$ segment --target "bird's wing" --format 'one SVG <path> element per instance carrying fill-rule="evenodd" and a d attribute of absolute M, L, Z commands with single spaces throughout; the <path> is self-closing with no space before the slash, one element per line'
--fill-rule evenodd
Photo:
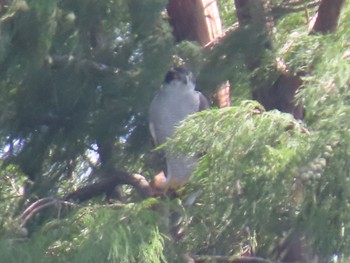
<path fill-rule="evenodd" d="M 199 98 L 199 110 L 197 111 L 201 111 L 209 108 L 209 106 L 210 106 L 208 101 L 207 99 L 201 92 L 197 91 Z"/>
<path fill-rule="evenodd" d="M 159 145 L 159 143 L 157 139 L 155 127 L 153 122 L 150 121 L 149 124 L 149 128 L 151 135 L 153 139 L 154 145 L 157 146 Z"/>

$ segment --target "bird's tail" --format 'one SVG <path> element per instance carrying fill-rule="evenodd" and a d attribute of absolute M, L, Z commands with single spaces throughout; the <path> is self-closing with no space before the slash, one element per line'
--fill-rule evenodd
<path fill-rule="evenodd" d="M 195 170 L 196 168 L 197 162 L 196 158 L 192 157 L 185 157 L 187 158 L 181 157 L 169 157 L 166 162 L 167 168 L 166 176 L 167 176 L 166 184 L 166 188 L 169 189 L 176 189 L 188 183 L 192 174 Z"/>

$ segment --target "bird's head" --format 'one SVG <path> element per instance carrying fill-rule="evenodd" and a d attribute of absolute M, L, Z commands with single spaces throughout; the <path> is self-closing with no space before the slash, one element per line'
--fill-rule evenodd
<path fill-rule="evenodd" d="M 166 84 L 170 84 L 173 81 L 178 81 L 185 85 L 190 84 L 195 84 L 195 80 L 192 73 L 188 70 L 186 68 L 178 67 L 174 67 L 169 70 L 165 77 L 165 82 Z"/>

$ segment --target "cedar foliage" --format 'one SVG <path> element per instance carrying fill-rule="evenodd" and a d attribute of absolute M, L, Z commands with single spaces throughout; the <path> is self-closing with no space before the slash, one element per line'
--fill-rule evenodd
<path fill-rule="evenodd" d="M 167 1 L 153 0 L 145 2 L 134 0 L 86 1 L 20 0 L 1 1 L 0 20 L 0 72 L 1 76 L 0 137 L 2 148 L 0 239 L 1 259 L 9 262 L 184 262 L 183 254 L 238 256 L 253 248 L 258 255 L 273 259 L 273 247 L 293 229 L 302 235 L 322 263 L 331 260 L 334 253 L 338 255 L 338 262 L 349 262 L 349 249 L 349 149 L 349 61 L 350 5 L 345 3 L 337 32 L 327 35 L 308 35 L 303 12 L 280 16 L 276 23 L 273 49 L 263 53 L 262 66 L 250 73 L 244 63 L 246 54 L 253 55 L 255 36 L 249 34 L 249 29 L 235 32 L 229 35 L 210 51 L 201 52 L 197 46 L 190 43 L 175 45 L 163 13 Z M 174 57 L 184 59 L 199 75 L 198 86 L 209 92 L 219 83 L 228 79 L 233 83 L 234 106 L 226 109 L 212 109 L 189 117 L 178 130 L 170 145 L 181 154 L 202 153 L 198 166 L 191 183 L 182 190 L 182 197 L 169 200 L 165 198 L 150 199 L 137 203 L 131 189 L 126 187 L 127 203 L 106 205 L 98 198 L 77 206 L 59 206 L 49 213 L 36 216 L 26 230 L 15 220 L 31 198 L 53 195 L 63 196 L 76 186 L 96 179 L 98 167 L 91 158 L 98 142 L 114 142 L 115 167 L 151 175 L 153 171 L 146 163 L 151 147 L 147 142 L 146 114 L 150 100 L 160 85 L 164 74 L 171 65 Z M 293 73 L 305 72 L 300 98 L 305 102 L 306 114 L 304 123 L 294 120 L 291 115 L 275 111 L 267 112 L 257 103 L 250 101 L 252 75 L 264 85 L 271 85 L 279 75 L 275 66 L 277 57 L 282 59 Z M 175 211 L 178 217 L 177 223 L 184 233 L 181 239 L 175 241 L 169 230 L 174 223 L 171 216 Z M 276 6 L 283 1 L 273 1 Z"/>

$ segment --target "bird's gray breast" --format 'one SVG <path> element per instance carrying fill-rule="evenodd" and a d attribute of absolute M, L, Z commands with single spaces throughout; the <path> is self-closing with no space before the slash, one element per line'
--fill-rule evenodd
<path fill-rule="evenodd" d="M 154 138 L 158 145 L 159 144 L 164 143 L 166 139 L 172 136 L 176 127 L 183 120 L 189 115 L 199 111 L 199 93 L 193 90 L 186 90 L 180 87 L 175 88 L 165 88 L 161 89 L 152 102 L 150 108 L 150 125 L 153 126 L 154 131 L 156 138 Z"/>

